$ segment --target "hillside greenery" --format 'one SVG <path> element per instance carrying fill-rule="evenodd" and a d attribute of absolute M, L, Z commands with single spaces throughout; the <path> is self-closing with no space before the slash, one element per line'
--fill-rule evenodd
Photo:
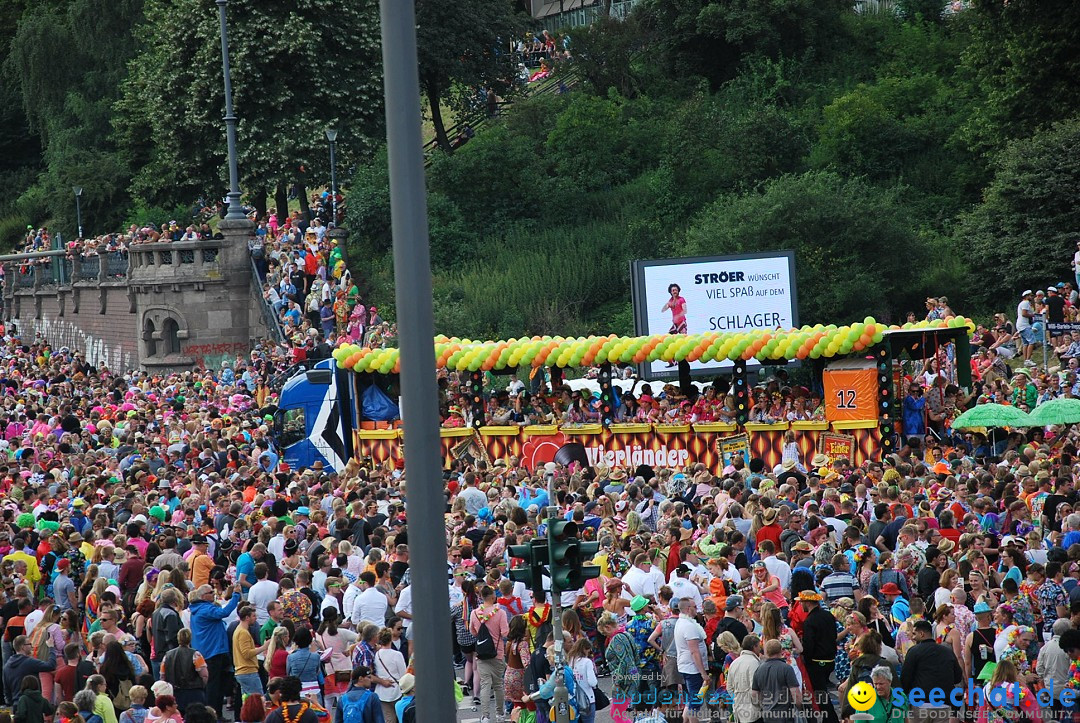
<path fill-rule="evenodd" d="M 475 17 L 446 16 L 446 5 L 418 2 L 424 109 L 448 107 L 463 118 L 482 84 L 515 101 L 453 153 L 437 153 L 428 171 L 428 204 L 438 331 L 472 337 L 630 332 L 629 263 L 638 258 L 794 249 L 802 321 L 830 323 L 866 317 L 900 320 L 929 294 L 948 294 L 952 308 L 969 315 L 1011 310 L 1014 291 L 1072 277 L 1069 262 L 1080 228 L 1080 5 L 1068 0 L 972 0 L 960 13 L 946 13 L 943 0 L 897 0 L 857 14 L 846 0 L 643 0 L 627 21 L 605 21 L 570 31 L 573 62 L 559 66 L 571 91 L 525 99 L 508 89 L 506 57 L 474 47 L 464 54 L 448 37 L 494 46 L 503 25 L 515 33 L 530 25 L 511 0 L 459 4 Z M 215 5 L 196 0 L 0 0 L 0 115 L 0 242 L 11 243 L 28 224 L 75 230 L 71 185 L 82 185 L 84 222 L 94 234 L 183 209 L 224 190 L 224 144 Z M 296 0 L 287 12 L 254 0 L 232 0 L 230 9 L 243 184 L 255 206 L 284 205 L 287 189 L 314 189 L 329 181 L 322 129 L 339 127 L 339 177 L 346 193 L 351 263 L 368 300 L 393 317 L 394 296 L 388 184 L 382 118 L 377 3 L 372 0 Z"/>
<path fill-rule="evenodd" d="M 633 325 L 629 297 L 629 264 L 632 259 L 794 249 L 802 320 L 813 324 L 873 316 L 900 321 L 909 309 L 921 314 L 925 295 L 947 294 L 954 309 L 977 317 L 995 310 L 1010 311 L 1014 291 L 1071 278 L 1072 243 L 1080 236 L 1080 88 L 1074 66 L 1080 54 L 1080 7 L 1068 2 L 982 1 L 955 15 L 933 0 L 897 3 L 898 12 L 855 14 L 845 4 L 812 0 L 647 0 L 627 22 L 602 22 L 573 34 L 575 89 L 568 94 L 521 101 L 455 153 L 437 158 L 427 174 L 437 327 L 449 333 L 488 339 L 533 334 L 630 333 Z M 372 299 L 383 308 L 394 303 L 386 171 L 378 163 L 356 174 L 349 193 L 349 220 L 355 253 L 373 260 Z"/>

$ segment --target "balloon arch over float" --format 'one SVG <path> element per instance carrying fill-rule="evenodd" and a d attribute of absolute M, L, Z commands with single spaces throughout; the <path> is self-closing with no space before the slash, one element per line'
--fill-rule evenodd
<path fill-rule="evenodd" d="M 538 337 L 493 341 L 435 337 L 437 368 L 466 373 L 475 427 L 442 429 L 444 461 L 467 457 L 492 461 L 517 455 L 530 470 L 548 461 L 576 459 L 584 463 L 624 467 L 680 467 L 699 461 L 718 474 L 736 453 L 763 458 L 769 467 L 779 464 L 786 431 L 795 430 L 803 461 L 822 451 L 833 460 L 844 455 L 856 464 L 888 454 L 895 448 L 899 410 L 893 396 L 899 372 L 894 361 L 905 355 L 917 360 L 931 357 L 944 345 L 954 343 L 960 386 L 970 387 L 970 334 L 975 330 L 972 320 L 960 317 L 887 327 L 870 317 L 847 326 L 819 325 L 786 330 L 640 336 Z M 732 423 L 613 424 L 616 399 L 610 382 L 614 364 L 644 364 L 655 360 L 677 364 L 682 388 L 689 389 L 691 362 L 729 362 L 737 418 Z M 601 424 L 484 426 L 484 372 L 503 373 L 543 366 L 550 367 L 553 388 L 561 383 L 563 369 L 599 367 Z M 826 420 L 768 424 L 749 423 L 750 395 L 747 368 L 752 359 L 765 366 L 781 366 L 797 360 L 810 364 L 825 391 Z M 355 455 L 381 461 L 400 458 L 404 442 L 400 424 L 358 421 L 352 433 Z M 332 353 L 339 369 L 363 375 L 390 375 L 399 373 L 398 349 L 371 349 L 345 344 Z"/>

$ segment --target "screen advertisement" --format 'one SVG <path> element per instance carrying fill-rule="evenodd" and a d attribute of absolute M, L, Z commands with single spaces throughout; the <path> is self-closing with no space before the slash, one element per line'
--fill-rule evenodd
<path fill-rule="evenodd" d="M 631 266 L 635 329 L 638 335 L 673 333 L 739 332 L 793 328 L 799 326 L 793 250 L 758 254 L 633 261 Z M 649 378 L 676 375 L 677 369 L 674 363 L 658 361 L 645 364 L 642 373 Z M 691 362 L 691 371 L 697 373 L 731 368 L 732 362 Z"/>

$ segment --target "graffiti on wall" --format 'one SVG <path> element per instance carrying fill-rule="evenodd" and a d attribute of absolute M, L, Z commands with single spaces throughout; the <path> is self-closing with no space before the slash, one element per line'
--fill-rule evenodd
<path fill-rule="evenodd" d="M 43 315 L 41 319 L 28 320 L 35 334 L 45 339 L 52 347 L 57 349 L 66 346 L 73 350 L 82 352 L 86 361 L 95 366 L 103 362 L 113 372 L 124 372 L 138 367 L 138 357 L 120 344 L 110 344 L 104 339 L 85 332 L 74 322 L 61 319 L 53 319 Z"/>
<path fill-rule="evenodd" d="M 182 351 L 183 355 L 194 359 L 195 365 L 208 369 L 220 369 L 223 361 L 235 361 L 236 355 L 246 355 L 250 349 L 250 344 L 243 342 L 227 342 L 223 343 L 199 344 L 189 346 Z"/>

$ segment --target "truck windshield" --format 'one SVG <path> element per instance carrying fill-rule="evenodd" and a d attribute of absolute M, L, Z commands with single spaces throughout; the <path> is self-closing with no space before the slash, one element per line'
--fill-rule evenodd
<path fill-rule="evenodd" d="M 280 424 L 280 443 L 283 448 L 288 447 L 306 438 L 307 434 L 305 422 L 304 409 L 300 407 L 292 409 L 284 410 L 278 413 L 282 416 L 279 420 Z"/>

